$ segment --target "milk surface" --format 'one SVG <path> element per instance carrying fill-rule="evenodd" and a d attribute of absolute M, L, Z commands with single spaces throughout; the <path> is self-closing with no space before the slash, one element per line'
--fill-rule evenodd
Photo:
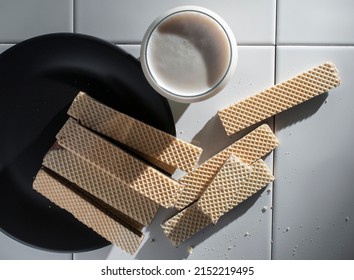
<path fill-rule="evenodd" d="M 159 86 L 170 92 L 181 95 L 188 96 L 205 93 L 217 85 L 222 80 L 228 69 L 231 57 L 231 52 L 229 40 L 224 30 L 217 21 L 211 17 L 200 12 L 191 11 L 187 11 L 173 14 L 162 21 L 158 27 L 154 29 L 149 39 L 146 54 L 148 67 L 151 74 Z"/>

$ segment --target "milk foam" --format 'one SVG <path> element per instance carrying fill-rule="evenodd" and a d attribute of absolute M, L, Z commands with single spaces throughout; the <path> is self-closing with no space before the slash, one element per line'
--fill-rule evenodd
<path fill-rule="evenodd" d="M 149 39 L 146 52 L 148 68 L 151 74 L 159 86 L 170 92 L 181 95 L 188 96 L 205 93 L 214 87 L 222 80 L 228 69 L 231 57 L 231 52 L 229 39 L 220 24 L 211 17 L 203 13 L 192 11 L 176 13 L 164 19 L 152 33 Z"/>

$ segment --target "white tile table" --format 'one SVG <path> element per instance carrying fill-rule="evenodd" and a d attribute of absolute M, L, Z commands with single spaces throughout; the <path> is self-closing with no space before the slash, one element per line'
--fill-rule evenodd
<path fill-rule="evenodd" d="M 352 15 L 354 11 L 354 0 L 251 0 L 191 1 L 85 0 L 46 1 L 42 0 L 0 0 L 0 51 L 4 51 L 13 44 L 37 35 L 56 32 L 75 32 L 88 34 L 102 38 L 117 44 L 135 56 L 139 56 L 140 42 L 147 27 L 159 14 L 173 7 L 190 3 L 212 9 L 223 17 L 228 22 L 235 34 L 239 44 L 239 64 L 235 75 L 230 83 L 221 93 L 209 100 L 189 105 L 170 102 L 178 137 L 198 144 L 204 148 L 201 161 L 206 159 L 245 133 L 232 137 L 227 137 L 216 115 L 217 110 L 327 60 L 333 61 L 338 67 L 342 80 L 342 85 L 328 94 L 319 97 L 267 120 L 280 140 L 280 146 L 266 158 L 266 163 L 276 176 L 276 181 L 223 217 L 217 225 L 207 227 L 177 248 L 173 247 L 162 232 L 159 224 L 172 214 L 172 210 L 160 209 L 153 223 L 145 229 L 145 238 L 138 252 L 132 257 L 113 245 L 97 250 L 83 253 L 63 254 L 43 251 L 26 246 L 0 233 L 0 259 L 244 259 L 354 259 L 354 201 L 354 154 L 352 144 L 354 140 L 354 23 Z M 267 211 L 261 211 L 266 205 Z"/>
<path fill-rule="evenodd" d="M 333 61 L 339 70 L 342 84 L 327 95 L 320 96 L 301 106 L 296 107 L 278 115 L 275 120 L 276 135 L 281 143 L 275 152 L 274 171 L 277 178 L 274 188 L 274 236 L 273 257 L 277 259 L 354 259 L 354 243 L 352 239 L 354 231 L 354 224 L 352 220 L 354 213 L 354 150 L 352 146 L 354 139 L 354 81 L 352 75 L 354 68 L 354 47 L 347 46 L 333 47 L 298 47 L 291 46 L 287 47 L 279 47 L 277 51 L 277 81 L 281 81 L 293 75 L 299 70 L 304 69 L 328 60 Z"/>

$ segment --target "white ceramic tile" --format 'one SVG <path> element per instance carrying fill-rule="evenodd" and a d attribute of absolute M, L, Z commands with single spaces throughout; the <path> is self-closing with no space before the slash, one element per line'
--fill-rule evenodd
<path fill-rule="evenodd" d="M 73 0 L 63 0 L 59 1 L 53 0 L 28 0 L 24 1 L 20 0 L 0 0 L 0 43 L 15 43 L 31 37 L 48 33 L 61 32 L 69 32 L 73 30 Z"/>
<path fill-rule="evenodd" d="M 342 82 L 340 86 L 332 91 L 327 95 L 323 95 L 280 114 L 275 118 L 276 134 L 279 140 L 280 144 L 275 153 L 275 172 L 276 180 L 274 186 L 274 237 L 273 258 L 278 259 L 354 259 L 354 205 L 353 200 L 354 194 L 353 181 L 354 151 L 352 147 L 354 142 L 354 93 L 354 82 L 353 78 L 354 66 L 354 47 L 279 47 L 277 51 L 277 81 L 282 81 L 325 61 L 333 61 L 339 70 Z"/>
<path fill-rule="evenodd" d="M 0 44 L 0 54 L 6 50 L 13 46 L 13 44 Z"/>
<path fill-rule="evenodd" d="M 64 260 L 68 260 L 72 259 L 72 254 L 59 253 L 55 253 L 39 250 L 22 244 L 14 240 L 6 235 L 0 231 L 0 260 L 20 260 L 18 259 L 25 260 L 29 259 L 38 260 L 51 259 Z"/>
<path fill-rule="evenodd" d="M 163 233 L 160 224 L 173 214 L 173 210 L 160 209 L 152 224 L 145 231 L 145 238 L 139 250 L 134 256 L 130 256 L 113 245 L 96 251 L 76 254 L 74 259 L 243 259 L 270 259 L 271 238 L 272 194 L 266 191 L 271 188 L 271 184 L 263 191 L 248 200 L 227 214 L 214 226 L 209 226 L 176 248 L 173 247 Z M 188 105 L 171 102 L 171 107 L 175 118 L 177 134 L 180 138 L 190 141 L 198 142 L 204 149 L 202 159 L 206 159 L 239 138 L 244 132 L 232 137 L 228 137 L 223 129 L 219 120 L 215 117 L 216 111 L 253 93 L 257 92 L 273 84 L 274 78 L 274 47 L 240 47 L 238 68 L 235 75 L 228 86 L 216 96 L 203 102 Z M 265 159 L 268 166 L 272 171 L 272 154 Z M 263 206 L 268 206 L 268 211 L 262 212 Z M 134 47 L 129 46 L 127 51 L 134 51 Z M 188 249 L 193 246 L 192 254 L 189 254 Z"/>
<path fill-rule="evenodd" d="M 128 53 L 137 58 L 141 57 L 140 56 L 140 45 L 118 45 L 119 47 L 123 49 Z"/>
<path fill-rule="evenodd" d="M 354 0 L 299 0 L 295 1 L 291 0 L 278 0 L 278 43 L 285 44 L 354 44 Z"/>
<path fill-rule="evenodd" d="M 100 1 L 92 0 L 77 0 L 75 7 L 75 24 L 77 32 L 89 34 L 106 39 L 110 41 L 119 42 L 140 43 L 146 30 L 152 21 L 165 11 L 178 6 L 185 5 L 197 5 L 206 7 L 214 11 L 224 18 L 235 34 L 237 41 L 242 44 L 274 44 L 275 8 L 275 0 L 250 0 L 246 1 L 238 0 L 232 0 L 208 1 L 196 0 L 192 2 L 185 0 L 179 1 L 175 0 L 171 1 L 155 0 L 150 1 L 128 0 L 117 1 L 113 0 L 104 0 Z"/>

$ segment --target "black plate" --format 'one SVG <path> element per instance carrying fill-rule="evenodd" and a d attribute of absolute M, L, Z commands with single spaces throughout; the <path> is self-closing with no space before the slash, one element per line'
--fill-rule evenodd
<path fill-rule="evenodd" d="M 69 252 L 80 252 L 105 246 L 109 243 L 75 219 L 70 214 L 54 205 L 32 189 L 33 179 L 40 167 L 42 158 L 55 140 L 55 135 L 67 119 L 66 111 L 79 90 L 85 91 L 102 102 L 158 128 L 175 135 L 174 121 L 167 101 L 153 90 L 146 81 L 141 70 L 139 61 L 112 44 L 90 36 L 66 33 L 40 36 L 17 44 L 0 55 L 0 204 L 0 228 L 4 233 L 25 244 L 52 251 Z"/>

